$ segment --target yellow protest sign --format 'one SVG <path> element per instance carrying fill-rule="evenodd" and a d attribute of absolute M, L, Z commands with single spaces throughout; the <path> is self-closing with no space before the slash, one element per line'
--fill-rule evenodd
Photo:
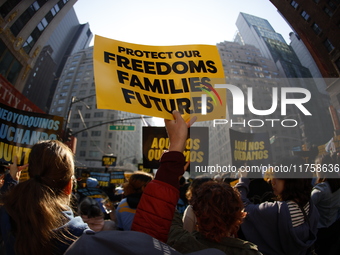
<path fill-rule="evenodd" d="M 96 88 L 97 104 L 98 109 L 109 109 L 125 111 L 140 114 L 169 119 L 173 118 L 171 112 L 176 109 L 187 119 L 195 115 L 201 121 L 216 119 L 224 119 L 226 115 L 226 89 L 215 89 L 214 84 L 225 84 L 225 78 L 222 63 L 216 46 L 210 45 L 153 46 L 133 44 L 96 36 L 94 44 L 94 72 Z"/>

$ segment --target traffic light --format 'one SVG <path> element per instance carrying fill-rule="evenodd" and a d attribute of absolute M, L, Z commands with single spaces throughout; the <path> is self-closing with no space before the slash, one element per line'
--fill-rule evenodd
<path fill-rule="evenodd" d="M 70 142 L 72 137 L 72 129 L 68 128 L 66 129 L 65 140 L 66 142 Z"/>

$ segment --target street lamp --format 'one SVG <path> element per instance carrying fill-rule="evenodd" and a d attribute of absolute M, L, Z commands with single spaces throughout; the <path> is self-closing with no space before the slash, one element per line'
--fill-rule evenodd
<path fill-rule="evenodd" d="M 69 123 L 69 120 L 71 112 L 72 107 L 74 103 L 82 102 L 86 107 L 88 109 L 90 109 L 90 106 L 89 106 L 82 101 L 84 100 L 91 97 L 96 96 L 94 93 L 93 95 L 92 95 L 82 98 L 77 99 L 75 96 L 72 96 L 69 107 L 67 113 L 66 119 L 64 127 L 64 135 L 63 139 L 65 142 L 67 134 L 66 133 L 67 127 Z"/>

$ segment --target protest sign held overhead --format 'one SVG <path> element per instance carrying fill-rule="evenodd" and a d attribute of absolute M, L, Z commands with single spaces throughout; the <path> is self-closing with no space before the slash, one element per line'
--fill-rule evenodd
<path fill-rule="evenodd" d="M 118 110 L 168 119 L 173 119 L 172 110 L 178 110 L 185 119 L 189 119 L 189 115 L 197 116 L 199 121 L 225 118 L 226 112 L 226 93 L 224 89 L 215 89 L 214 84 L 225 84 L 224 73 L 221 60 L 216 46 L 210 45 L 153 46 L 133 44 L 96 36 L 94 46 L 94 71 L 97 100 L 97 108 L 102 109 L 109 109 Z"/>
<path fill-rule="evenodd" d="M 230 129 L 230 140 L 232 155 L 232 164 L 238 168 L 245 165 L 252 166 L 265 166 L 272 163 L 271 149 L 269 139 L 268 133 L 245 133 L 237 131 Z"/>
<path fill-rule="evenodd" d="M 0 117 L 1 121 L 0 128 L 0 160 L 1 164 L 5 164 L 12 163 L 15 156 L 18 156 L 18 165 L 23 165 L 28 163 L 28 157 L 31 151 L 32 146 L 41 140 L 57 140 L 61 133 L 62 129 L 63 118 L 61 117 L 44 114 L 23 111 L 1 104 L 0 105 Z M 27 173 L 22 172 L 22 178 L 27 178 Z"/>
<path fill-rule="evenodd" d="M 158 169 L 159 165 L 159 161 L 164 151 L 168 149 L 169 145 L 169 139 L 167 135 L 166 129 L 163 127 L 143 127 L 143 164 L 144 168 Z M 190 127 L 189 130 L 188 137 L 185 145 L 185 149 L 183 153 L 185 157 L 186 162 L 190 161 L 190 169 L 194 169 L 195 166 L 200 165 L 208 165 L 209 149 L 209 131 L 208 127 Z M 194 171 L 191 172 L 194 174 Z"/>

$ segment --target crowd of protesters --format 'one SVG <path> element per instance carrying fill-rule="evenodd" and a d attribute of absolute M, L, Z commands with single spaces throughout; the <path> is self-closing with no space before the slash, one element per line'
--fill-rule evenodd
<path fill-rule="evenodd" d="M 284 178 L 275 175 L 267 182 L 262 179 L 250 179 L 243 172 L 234 188 L 229 184 L 231 180 L 223 177 L 199 176 L 189 182 L 183 177 L 186 167 L 183 151 L 189 128 L 195 120 L 186 123 L 178 112 L 174 111 L 174 120 L 164 120 L 170 142 L 169 150 L 162 155 L 159 168 L 154 176 L 143 172 L 135 172 L 123 186 L 124 194 L 116 195 L 113 190 L 104 190 L 95 178 L 87 178 L 86 187 L 77 187 L 74 175 L 74 162 L 73 155 L 69 148 L 59 141 L 42 141 L 33 146 L 30 155 L 28 165 L 18 167 L 15 158 L 6 175 L 6 169 L 1 168 L 0 175 L 1 198 L 0 203 L 0 255 L 27 254 L 114 254 L 260 254 L 270 255 L 340 254 L 340 179 L 338 173 L 323 173 L 322 175 Z M 334 155 L 321 155 L 314 160 L 316 164 L 329 165 L 338 163 Z M 282 159 L 281 165 L 304 165 L 302 158 L 295 156 Z M 20 171 L 28 167 L 29 180 L 19 183 Z"/>

